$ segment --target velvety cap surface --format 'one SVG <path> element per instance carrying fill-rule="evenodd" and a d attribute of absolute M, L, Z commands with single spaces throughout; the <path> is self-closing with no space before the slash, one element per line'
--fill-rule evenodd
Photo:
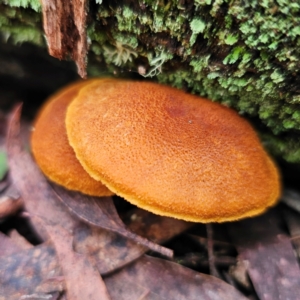
<path fill-rule="evenodd" d="M 276 203 L 280 193 L 280 182 L 278 172 L 274 164 L 262 147 L 256 134 L 248 122 L 231 109 L 205 99 L 188 94 L 173 88 L 152 83 L 115 80 L 92 83 L 82 88 L 67 110 L 66 123 L 68 139 L 83 167 L 94 178 L 101 181 L 117 194 L 138 206 L 155 213 L 191 221 L 208 222 L 218 222 L 234 220 L 259 214 Z"/>
<path fill-rule="evenodd" d="M 65 126 L 65 117 L 67 107 L 82 87 L 94 81 L 80 81 L 60 91 L 51 97 L 43 106 L 35 122 L 31 140 L 32 151 L 36 161 L 45 175 L 54 182 L 59 184 L 71 190 L 81 191 L 86 194 L 98 196 L 107 196 L 113 194 L 110 190 L 100 182 L 95 180 L 87 174 L 78 161 L 72 148 L 68 142 Z"/>

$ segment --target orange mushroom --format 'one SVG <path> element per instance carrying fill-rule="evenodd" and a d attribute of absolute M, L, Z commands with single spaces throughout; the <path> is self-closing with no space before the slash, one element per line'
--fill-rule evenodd
<path fill-rule="evenodd" d="M 71 190 L 80 191 L 88 195 L 101 196 L 106 196 L 114 194 L 109 189 L 100 182 L 95 180 L 87 174 L 78 161 L 72 148 L 68 142 L 65 126 L 65 116 L 67 107 L 82 87 L 95 81 L 91 80 L 78 82 L 63 89 L 54 95 L 45 103 L 40 112 L 34 125 L 34 129 L 31 138 L 32 151 L 36 161 L 45 175 L 51 180 Z"/>
<path fill-rule="evenodd" d="M 248 122 L 242 118 L 234 111 L 221 105 L 167 86 L 146 82 L 139 82 L 116 80 L 94 82 L 83 87 L 68 108 L 66 116 L 66 126 L 68 139 L 84 169 L 96 180 L 102 181 L 108 188 L 135 205 L 157 214 L 197 222 L 219 222 L 236 220 L 261 214 L 269 207 L 276 203 L 280 194 L 280 180 L 278 170 L 263 148 L 255 132 Z"/>

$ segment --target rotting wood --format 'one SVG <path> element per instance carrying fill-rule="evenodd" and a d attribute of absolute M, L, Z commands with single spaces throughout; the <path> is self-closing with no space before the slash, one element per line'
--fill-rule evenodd
<path fill-rule="evenodd" d="M 86 77 L 86 63 L 87 47 L 86 24 L 87 4 L 87 0 L 74 0 L 65 5 L 62 0 L 41 0 L 43 16 L 43 26 L 47 41 L 49 54 L 61 60 L 69 57 L 75 61 L 79 75 L 84 78 Z"/>

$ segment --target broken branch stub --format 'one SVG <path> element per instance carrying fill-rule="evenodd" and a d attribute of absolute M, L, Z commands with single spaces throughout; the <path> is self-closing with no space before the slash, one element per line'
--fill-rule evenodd
<path fill-rule="evenodd" d="M 87 47 L 86 24 L 87 4 L 87 0 L 74 0 L 68 3 L 68 5 L 64 5 L 63 1 L 59 0 L 41 0 L 43 16 L 43 26 L 47 41 L 49 54 L 61 60 L 69 57 L 75 61 L 78 73 L 82 78 L 86 78 L 86 63 Z"/>

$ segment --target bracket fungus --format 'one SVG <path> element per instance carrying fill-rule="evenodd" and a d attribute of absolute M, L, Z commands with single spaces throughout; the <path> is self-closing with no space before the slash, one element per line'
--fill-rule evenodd
<path fill-rule="evenodd" d="M 77 159 L 73 150 L 68 141 L 65 126 L 65 118 L 66 110 L 69 104 L 77 94 L 82 87 L 87 84 L 93 82 L 93 80 L 87 81 L 80 81 L 65 88 L 52 96 L 43 106 L 35 122 L 33 132 L 31 138 L 31 146 L 33 154 L 37 163 L 43 172 L 50 180 L 67 188 L 67 189 L 79 191 L 86 194 L 96 196 L 108 196 L 113 194 L 109 189 L 100 182 L 95 180 L 86 173 Z"/>
<path fill-rule="evenodd" d="M 262 146 L 252 126 L 233 110 L 203 98 L 188 94 L 174 88 L 149 82 L 137 82 L 114 79 L 93 81 L 83 86 L 68 107 L 66 117 L 66 127 L 68 139 L 76 154 L 77 158 L 87 173 L 96 180 L 102 182 L 112 191 L 138 206 L 157 214 L 197 222 L 218 222 L 231 221 L 260 214 L 276 203 L 280 195 L 280 177 L 277 168 Z M 57 139 L 55 133 L 53 142 Z M 61 167 L 65 167 L 65 161 Z"/>

